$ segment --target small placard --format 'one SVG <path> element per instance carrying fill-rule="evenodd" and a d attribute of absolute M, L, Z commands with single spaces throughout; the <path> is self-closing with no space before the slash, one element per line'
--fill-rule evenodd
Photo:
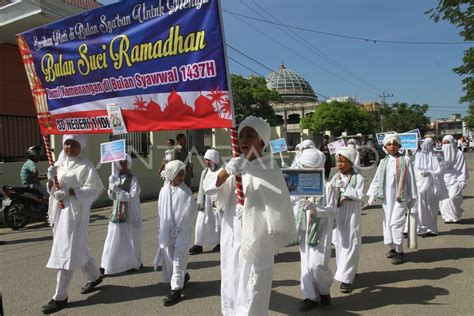
<path fill-rule="evenodd" d="M 329 143 L 328 142 L 328 147 L 330 154 L 335 154 L 337 149 L 342 147 L 346 147 L 346 145 L 344 139 L 340 139 L 333 142 Z"/>
<path fill-rule="evenodd" d="M 112 104 L 107 104 L 107 111 L 109 120 L 113 135 L 125 134 L 128 133 L 122 114 L 121 109 L 117 104 L 111 103 Z"/>
<path fill-rule="evenodd" d="M 100 144 L 101 150 L 101 163 L 105 163 L 124 160 L 126 157 L 125 141 L 123 138 L 122 140 L 118 140 L 110 142 L 102 143 Z"/>
<path fill-rule="evenodd" d="M 416 133 L 401 133 L 403 134 L 399 134 L 401 143 L 401 149 L 407 150 L 410 149 L 416 151 L 418 148 L 418 134 Z"/>
<path fill-rule="evenodd" d="M 444 161 L 444 154 L 443 150 L 434 150 L 434 153 L 438 160 L 438 161 L 442 162 L 440 161 Z"/>
<path fill-rule="evenodd" d="M 277 139 L 270 141 L 270 148 L 272 153 L 277 153 L 284 152 L 288 150 L 287 148 L 286 139 L 284 138 L 279 138 L 281 139 Z"/>
<path fill-rule="evenodd" d="M 299 196 L 303 195 L 308 196 L 324 196 L 324 187 L 325 183 L 324 176 L 324 169 L 286 169 L 281 169 L 290 194 Z"/>

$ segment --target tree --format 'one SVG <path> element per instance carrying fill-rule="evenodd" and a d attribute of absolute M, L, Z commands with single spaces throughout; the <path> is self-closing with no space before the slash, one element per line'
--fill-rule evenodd
<path fill-rule="evenodd" d="M 343 132 L 347 132 L 349 135 L 359 133 L 366 134 L 373 133 L 373 121 L 368 113 L 359 105 L 351 101 L 337 102 L 339 101 L 333 101 L 328 103 L 323 103 L 317 106 L 315 112 L 311 115 L 306 116 L 300 121 L 301 128 L 307 128 L 317 132 L 321 133 L 327 130 L 331 131 L 331 134 L 338 136 Z"/>
<path fill-rule="evenodd" d="M 408 105 L 407 103 L 395 103 L 389 106 L 379 109 L 377 114 L 380 118 L 382 122 L 384 131 L 390 131 L 403 132 L 418 128 L 422 136 L 428 129 L 428 127 L 430 120 L 425 114 L 430 107 L 426 104 L 423 105 L 415 104 Z"/>
<path fill-rule="evenodd" d="M 468 115 L 464 117 L 464 121 L 465 121 L 469 129 L 474 129 L 474 104 L 470 104 L 469 107 L 468 111 Z"/>
<path fill-rule="evenodd" d="M 267 88 L 265 79 L 262 77 L 251 77 L 247 79 L 239 75 L 231 74 L 232 93 L 235 107 L 236 122 L 238 123 L 248 116 L 252 115 L 261 117 L 267 121 L 272 126 L 279 124 L 282 120 L 275 114 L 274 110 L 270 104 L 270 102 L 283 102 L 281 97 L 277 92 Z"/>
<path fill-rule="evenodd" d="M 436 8 L 433 8 L 425 13 L 431 14 L 430 16 L 436 23 L 440 20 L 445 20 L 455 25 L 462 30 L 458 33 L 463 37 L 465 41 L 474 41 L 474 2 L 471 0 L 440 0 Z M 474 80 L 473 76 L 474 70 L 474 47 L 471 47 L 464 51 L 463 64 L 460 66 L 453 69 L 453 71 L 461 76 L 467 76 L 461 80 L 464 85 L 463 90 L 466 94 L 460 98 L 460 102 L 469 102 L 470 104 L 474 104 Z"/>

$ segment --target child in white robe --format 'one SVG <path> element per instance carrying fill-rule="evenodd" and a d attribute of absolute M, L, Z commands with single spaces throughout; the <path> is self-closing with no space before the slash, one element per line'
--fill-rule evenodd
<path fill-rule="evenodd" d="M 444 155 L 444 162 L 441 163 L 445 187 L 445 192 L 443 198 L 440 203 L 440 211 L 445 223 L 456 223 L 460 221 L 462 214 L 463 191 L 467 184 L 467 179 L 469 178 L 467 165 L 463 154 L 456 146 L 456 142 L 452 135 L 448 135 L 443 138 L 443 143 L 442 147 Z"/>
<path fill-rule="evenodd" d="M 383 219 L 383 224 L 384 244 L 388 244 L 390 249 L 386 256 L 391 259 L 392 264 L 400 264 L 404 262 L 403 239 L 403 234 L 406 218 L 405 214 L 407 209 L 410 209 L 416 201 L 417 191 L 414 177 L 413 166 L 407 157 L 400 155 L 399 150 L 401 145 L 400 136 L 396 133 L 386 135 L 383 141 L 384 148 L 387 153 L 386 157 L 382 159 L 367 193 L 369 197 L 368 205 L 373 205 L 377 199 L 381 199 L 384 214 Z"/>
<path fill-rule="evenodd" d="M 207 175 L 216 172 L 220 158 L 219 152 L 213 149 L 208 149 L 204 155 L 204 162 L 206 166 L 201 175 L 197 199 L 198 211 L 195 228 L 195 242 L 189 251 L 192 256 L 203 252 L 203 246 L 210 246 L 215 245 L 212 251 L 215 252 L 219 251 L 220 233 L 220 227 L 218 214 L 216 209 L 213 205 L 211 195 L 204 193 L 203 182 Z"/>
<path fill-rule="evenodd" d="M 439 163 L 437 158 L 433 152 L 433 142 L 431 138 L 426 138 L 421 143 L 421 149 L 415 154 L 414 165 L 415 178 L 416 180 L 418 195 L 418 199 L 416 204 L 418 219 L 417 232 L 424 237 L 429 237 L 436 236 L 438 233 L 437 220 L 439 208 L 440 178 L 439 178 L 441 171 Z"/>
<path fill-rule="evenodd" d="M 293 208 L 295 215 L 298 234 L 301 263 L 301 289 L 304 299 L 299 304 L 300 311 L 308 311 L 314 309 L 319 305 L 323 308 L 329 308 L 331 305 L 330 289 L 333 282 L 333 272 L 329 265 L 331 257 L 331 245 L 335 211 L 335 206 L 334 193 L 329 183 L 326 183 L 324 197 L 309 196 L 299 197 L 293 197 L 294 204 Z M 324 170 L 325 156 L 322 152 L 314 148 L 303 150 L 298 162 L 293 168 L 301 169 L 310 168 L 312 169 L 317 168 Z"/>
<path fill-rule="evenodd" d="M 358 173 L 358 154 L 356 150 L 348 147 L 340 148 L 336 151 L 336 165 L 339 171 L 332 179 L 330 183 L 332 188 L 335 192 L 336 206 L 336 227 L 335 232 L 336 260 L 337 268 L 335 276 L 335 280 L 341 282 L 340 291 L 344 293 L 350 293 L 352 290 L 352 286 L 357 270 L 360 258 L 361 238 L 361 215 L 364 179 L 362 175 Z"/>
<path fill-rule="evenodd" d="M 242 156 L 233 158 L 216 173 L 209 176 L 203 181 L 206 194 L 216 194 L 217 208 L 222 209 L 221 236 L 221 309 L 223 315 L 248 315 L 263 316 L 268 315 L 275 252 L 295 239 L 296 234 L 289 193 L 280 169 L 271 156 L 262 154 L 270 140 L 271 132 L 270 125 L 260 118 L 249 116 L 240 123 L 238 131 L 239 145 Z M 236 175 L 242 175 L 242 183 L 245 201 L 243 206 L 238 205 L 236 193 Z"/>
<path fill-rule="evenodd" d="M 140 201 L 140 195 L 141 189 L 136 178 L 132 175 L 131 171 L 132 161 L 131 157 L 127 154 L 126 159 L 119 162 L 117 161 L 113 163 L 113 172 L 109 179 L 109 187 L 108 192 L 109 198 L 113 200 L 112 212 L 108 226 L 107 234 L 102 255 L 101 266 L 102 272 L 106 275 L 120 273 L 126 271 L 130 272 L 135 271 L 139 271 L 142 265 L 141 254 L 141 245 L 142 227 Z"/>
<path fill-rule="evenodd" d="M 81 269 L 87 281 L 86 285 L 81 288 L 81 294 L 90 293 L 103 280 L 98 267 L 95 261 L 90 254 L 88 243 L 88 232 L 91 204 L 101 193 L 104 188 L 100 178 L 93 164 L 82 154 L 87 145 L 87 141 L 84 135 L 63 135 L 63 150 L 54 166 L 48 167 L 48 189 L 51 193 L 49 201 L 48 219 L 53 228 L 53 243 L 47 267 L 57 270 L 56 288 L 55 293 L 51 301 L 42 307 L 42 312 L 46 314 L 53 313 L 66 307 L 68 300 L 68 288 L 75 269 Z M 56 175 L 59 183 L 59 190 L 53 184 L 53 180 Z M 60 207 L 62 201 L 64 208 Z"/>
<path fill-rule="evenodd" d="M 190 278 L 187 272 L 188 250 L 191 244 L 192 232 L 192 223 L 197 207 L 191 191 L 188 186 L 184 183 L 186 165 L 182 162 L 178 160 L 174 160 L 167 163 L 162 174 L 166 181 L 159 194 L 158 207 L 158 232 L 159 246 L 155 260 L 155 268 L 161 260 L 163 279 L 163 283 L 170 283 L 171 293 L 163 299 L 164 306 L 173 306 L 181 300 L 181 291 Z"/>

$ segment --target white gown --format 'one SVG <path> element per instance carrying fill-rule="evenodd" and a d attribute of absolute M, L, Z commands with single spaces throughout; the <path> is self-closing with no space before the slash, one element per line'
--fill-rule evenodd
<path fill-rule="evenodd" d="M 198 211 L 195 228 L 195 245 L 204 246 L 209 246 L 219 244 L 220 240 L 220 226 L 219 221 L 218 214 L 212 205 L 212 201 L 213 199 L 212 195 L 206 194 L 204 196 L 204 209 Z M 214 173 L 208 169 L 203 170 L 203 175 L 206 171 L 206 176 Z"/>
<path fill-rule="evenodd" d="M 160 192 L 158 203 L 158 235 L 159 243 L 154 263 L 156 269 L 161 262 L 162 268 L 163 282 L 171 284 L 171 290 L 183 289 L 185 275 L 187 270 L 188 253 L 192 240 L 192 223 L 197 207 L 191 191 L 184 183 L 175 187 L 166 182 Z"/>
<path fill-rule="evenodd" d="M 121 223 L 115 223 L 109 221 L 107 234 L 102 255 L 101 267 L 105 269 L 105 274 L 114 274 L 123 272 L 132 269 L 139 269 L 142 264 L 141 255 L 142 222 L 141 218 L 140 197 L 141 189 L 134 175 L 131 180 L 130 193 L 122 190 L 117 194 L 115 192 L 108 190 L 109 199 L 128 202 L 128 210 L 126 222 Z M 125 179 L 123 175 L 119 178 L 122 184 Z"/>
<path fill-rule="evenodd" d="M 384 213 L 383 220 L 383 226 L 384 244 L 392 245 L 391 247 L 397 246 L 403 249 L 402 247 L 403 233 L 406 219 L 405 217 L 405 213 L 408 208 L 411 208 L 416 201 L 417 193 L 412 163 L 407 158 L 402 156 L 401 158 L 406 159 L 406 168 L 408 168 L 407 176 L 405 184 L 406 186 L 406 192 L 405 201 L 399 203 L 396 199 L 396 160 L 394 156 L 389 155 L 386 170 L 384 198 L 382 204 Z M 379 191 L 379 187 L 384 185 L 380 178 L 380 164 L 367 193 L 368 196 L 376 196 Z"/>
<path fill-rule="evenodd" d="M 364 180 L 363 175 L 357 174 L 357 176 L 355 188 L 347 184 L 350 178 L 342 173 L 341 178 L 345 187 L 345 192 L 340 196 L 345 198 L 342 202 L 340 207 L 336 209 L 336 227 L 335 231 L 336 249 L 336 259 L 337 267 L 335 279 L 340 282 L 352 284 L 356 274 L 360 258 L 361 240 L 361 214 Z"/>
<path fill-rule="evenodd" d="M 66 191 L 74 188 L 75 196 L 67 196 L 64 201 L 64 209 L 60 208 L 59 204 L 51 195 L 49 200 L 50 210 L 50 220 L 53 225 L 53 243 L 50 256 L 47 265 L 48 268 L 69 270 L 73 270 L 84 267 L 92 258 L 90 255 L 88 243 L 88 232 L 91 204 L 100 194 L 104 188 L 100 178 L 93 164 L 86 158 L 80 156 L 73 160 L 67 160 L 58 168 L 57 172 L 60 188 Z"/>

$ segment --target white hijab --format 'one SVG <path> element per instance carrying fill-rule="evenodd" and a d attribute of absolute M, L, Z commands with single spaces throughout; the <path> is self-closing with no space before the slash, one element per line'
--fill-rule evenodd
<path fill-rule="evenodd" d="M 297 168 L 324 168 L 324 166 L 326 158 L 324 154 L 322 152 L 315 148 L 309 148 L 304 150 L 299 158 L 298 164 L 294 167 Z"/>
<path fill-rule="evenodd" d="M 63 166 L 65 162 L 66 163 L 70 161 L 74 161 L 78 159 L 79 157 L 84 155 L 87 152 L 85 152 L 87 145 L 87 140 L 86 135 L 80 134 L 64 134 L 62 138 L 62 142 L 63 146 L 67 140 L 73 140 L 79 143 L 80 145 L 80 153 L 78 156 L 74 157 L 69 157 L 65 154 L 64 149 L 62 149 L 57 160 L 54 165 L 57 166 Z"/>
<path fill-rule="evenodd" d="M 434 153 L 433 148 L 433 142 L 431 138 L 428 138 L 421 141 L 421 150 L 418 150 L 415 155 L 414 168 L 424 171 L 430 171 L 436 173 L 440 172 L 440 168 L 438 160 Z"/>
<path fill-rule="evenodd" d="M 261 139 L 264 143 L 266 149 L 266 146 L 268 146 L 271 136 L 271 129 L 270 125 L 261 118 L 259 117 L 252 116 L 248 116 L 241 122 L 238 128 L 238 135 L 240 135 L 240 133 L 245 127 L 249 127 L 255 130 L 258 134 Z"/>
<path fill-rule="evenodd" d="M 186 164 L 178 160 L 172 160 L 165 165 L 165 169 L 161 172 L 161 177 L 166 180 L 170 182 L 174 180 L 181 170 L 185 171 L 186 165 Z"/>

